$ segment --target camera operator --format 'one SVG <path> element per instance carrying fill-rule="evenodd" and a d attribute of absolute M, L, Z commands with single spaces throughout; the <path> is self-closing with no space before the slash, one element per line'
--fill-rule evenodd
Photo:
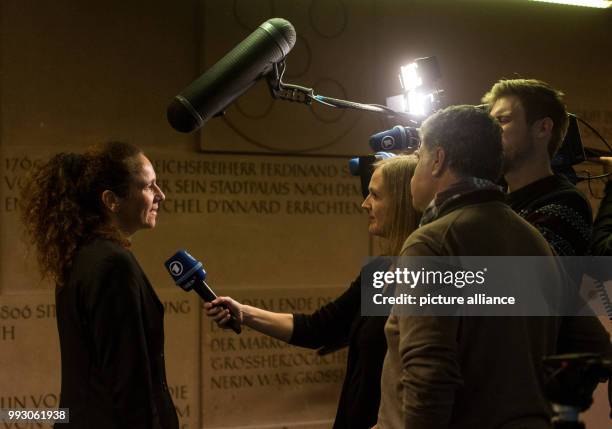
<path fill-rule="evenodd" d="M 541 81 L 530 79 L 499 80 L 481 100 L 489 106 L 491 115 L 499 120 L 503 130 L 502 140 L 504 151 L 503 175 L 508 187 L 507 202 L 518 214 L 537 228 L 560 256 L 581 256 L 588 254 L 592 223 L 592 217 L 590 205 L 582 193 L 564 177 L 552 173 L 551 160 L 561 144 L 568 127 L 568 118 L 566 109 L 561 98 L 563 94 Z"/>
<path fill-rule="evenodd" d="M 532 79 L 499 80 L 481 100 L 489 106 L 491 115 L 499 120 L 503 130 L 502 139 L 504 151 L 503 175 L 508 187 L 507 202 L 518 214 L 538 229 L 559 256 L 584 256 L 589 254 L 592 229 L 592 212 L 587 199 L 568 179 L 552 173 L 551 160 L 563 141 L 568 125 L 567 111 L 561 98 L 563 94 L 544 82 Z M 602 353 L 610 349 L 609 336 L 597 319 L 585 317 L 564 319 L 563 334 L 558 353 L 579 352 Z"/>
<path fill-rule="evenodd" d="M 587 256 L 592 242 L 593 254 L 611 254 L 612 210 L 609 203 L 612 197 L 608 191 L 600 209 L 592 239 L 592 213 L 588 201 L 578 189 L 564 177 L 552 173 L 551 160 L 563 141 L 568 125 L 567 111 L 561 98 L 563 94 L 543 81 L 528 79 L 499 80 L 481 100 L 489 107 L 491 115 L 498 119 L 503 129 L 504 165 L 503 170 L 504 178 L 508 186 L 507 202 L 518 214 L 538 229 L 559 256 Z M 597 317 L 578 317 L 563 317 L 556 353 L 592 353 L 612 355 L 610 337 Z M 582 268 L 575 271 L 574 278 L 579 281 L 582 276 Z M 610 161 L 607 168 L 612 170 Z M 608 183 L 606 191 L 611 189 Z"/>

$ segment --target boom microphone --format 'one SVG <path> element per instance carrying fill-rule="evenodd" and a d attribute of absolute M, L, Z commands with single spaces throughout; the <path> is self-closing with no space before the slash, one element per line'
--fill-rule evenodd
<path fill-rule="evenodd" d="M 206 302 L 213 301 L 217 296 L 205 281 L 206 277 L 206 272 L 203 268 L 203 264 L 192 256 L 185 250 L 180 250 L 165 262 L 165 266 L 171 276 L 177 285 L 186 291 L 195 290 L 202 299 Z M 228 324 L 237 334 L 241 334 L 241 326 L 235 316 L 230 312 L 231 316 Z"/>
<path fill-rule="evenodd" d="M 272 18 L 263 23 L 251 34 L 173 99 L 167 110 L 167 118 L 171 126 L 178 131 L 187 133 L 199 128 L 212 117 L 220 113 L 237 98 L 249 89 L 259 79 L 271 71 L 274 64 L 283 60 L 293 47 L 296 40 L 296 32 L 291 23 L 281 18 Z"/>
<path fill-rule="evenodd" d="M 371 136 L 369 140 L 370 147 L 376 152 L 382 151 L 415 149 L 419 147 L 420 141 L 419 132 L 417 128 L 411 127 L 406 127 L 397 125 L 391 129 L 377 133 Z"/>

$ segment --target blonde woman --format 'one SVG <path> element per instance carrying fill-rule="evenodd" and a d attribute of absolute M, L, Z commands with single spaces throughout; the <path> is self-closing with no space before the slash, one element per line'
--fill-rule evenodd
<path fill-rule="evenodd" d="M 386 317 L 375 317 L 361 316 L 361 280 L 359 275 L 344 293 L 332 302 L 320 308 L 310 315 L 300 314 L 277 313 L 242 304 L 229 297 L 220 297 L 211 303 L 205 304 L 207 315 L 215 320 L 220 326 L 225 327 L 229 318 L 229 311 L 218 306 L 222 304 L 228 307 L 241 323 L 264 334 L 300 347 L 334 349 L 348 345 L 347 369 L 333 429 L 351 429 L 370 428 L 376 423 L 380 397 L 380 381 L 383 362 L 387 348 L 384 332 Z M 386 255 L 398 255 L 405 240 L 418 225 L 419 216 L 412 206 L 410 190 L 410 181 L 416 165 L 416 159 L 411 156 L 398 156 L 377 162 L 369 186 L 369 194 L 361 205 L 369 215 L 369 234 L 386 239 Z"/>

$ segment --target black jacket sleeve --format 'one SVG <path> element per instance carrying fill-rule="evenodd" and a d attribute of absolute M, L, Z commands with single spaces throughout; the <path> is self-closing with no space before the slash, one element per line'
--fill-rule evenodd
<path fill-rule="evenodd" d="M 582 195 L 576 192 L 564 192 L 550 198 L 549 202 L 542 204 L 524 218 L 539 230 L 559 256 L 579 256 L 588 254 L 592 231 L 592 215 L 589 203 Z"/>
<path fill-rule="evenodd" d="M 317 348 L 325 346 L 332 347 L 347 343 L 350 330 L 354 320 L 359 317 L 361 299 L 360 294 L 361 276 L 359 276 L 343 294 L 333 301 L 320 308 L 310 315 L 302 314 L 294 314 L 294 328 L 290 343 L 294 345 L 311 348 Z"/>

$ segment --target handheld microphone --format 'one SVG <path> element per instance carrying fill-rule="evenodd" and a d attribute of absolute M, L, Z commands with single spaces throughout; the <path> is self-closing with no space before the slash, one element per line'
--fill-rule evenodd
<path fill-rule="evenodd" d="M 170 124 L 175 130 L 186 133 L 200 128 L 208 119 L 219 114 L 237 98 L 249 89 L 259 79 L 271 71 L 274 64 L 284 59 L 293 47 L 296 40 L 296 32 L 291 23 L 281 18 L 272 18 L 263 23 L 251 34 L 193 82 L 178 95 L 174 99 L 167 109 L 167 118 Z"/>
<path fill-rule="evenodd" d="M 372 135 L 369 140 L 370 147 L 376 152 L 383 151 L 416 149 L 420 144 L 419 129 L 412 127 L 406 127 L 397 125 L 392 128 Z"/>
<path fill-rule="evenodd" d="M 208 285 L 205 280 L 207 274 L 203 268 L 203 264 L 192 256 L 185 250 L 179 250 L 170 258 L 164 264 L 169 273 L 177 285 L 186 291 L 195 290 L 198 295 L 206 302 L 212 302 L 217 296 Z M 235 316 L 230 312 L 231 316 L 228 324 L 235 333 L 241 334 L 241 326 Z M 223 306 L 222 307 L 227 309 L 227 307 Z"/>
<path fill-rule="evenodd" d="M 388 152 L 383 152 L 381 151 L 374 154 L 363 157 L 356 157 L 349 160 L 349 170 L 352 176 L 359 176 L 362 172 L 361 165 L 367 164 L 367 168 L 370 168 L 373 163 L 377 161 L 397 156 L 395 154 Z"/>

